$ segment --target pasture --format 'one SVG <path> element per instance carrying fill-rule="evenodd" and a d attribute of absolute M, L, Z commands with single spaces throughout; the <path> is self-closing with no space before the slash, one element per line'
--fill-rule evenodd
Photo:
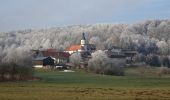
<path fill-rule="evenodd" d="M 155 69 L 151 69 L 127 68 L 126 71 L 125 76 L 114 76 L 100 75 L 89 73 L 82 71 L 68 72 L 67 74 L 66 72 L 54 71 L 36 70 L 35 72 L 35 76 L 41 78 L 41 80 L 33 80 L 25 82 L 1 82 L 0 85 L 0 100 L 169 100 L 170 98 L 170 79 L 169 75 L 164 75 L 160 76 L 155 73 Z"/>

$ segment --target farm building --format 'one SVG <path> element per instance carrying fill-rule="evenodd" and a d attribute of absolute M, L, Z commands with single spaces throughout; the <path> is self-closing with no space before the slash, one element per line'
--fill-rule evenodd
<path fill-rule="evenodd" d="M 57 50 L 53 49 L 48 49 L 46 50 L 32 50 L 34 51 L 33 58 L 33 63 L 35 67 L 51 66 L 55 66 L 58 65 L 64 66 L 69 60 L 69 58 L 70 54 L 65 52 L 58 52 Z"/>
<path fill-rule="evenodd" d="M 116 58 L 117 60 L 121 60 L 123 61 L 121 62 L 130 63 L 134 62 L 134 59 L 137 54 L 137 52 L 136 51 L 126 50 L 119 47 L 113 46 L 105 52 L 107 53 L 107 54 L 109 58 Z"/>
<path fill-rule="evenodd" d="M 53 58 L 49 56 L 50 57 L 39 57 L 34 59 L 33 62 L 34 67 L 38 68 L 42 68 L 44 66 L 54 66 L 55 64 L 54 65 L 55 61 L 54 58 Z"/>

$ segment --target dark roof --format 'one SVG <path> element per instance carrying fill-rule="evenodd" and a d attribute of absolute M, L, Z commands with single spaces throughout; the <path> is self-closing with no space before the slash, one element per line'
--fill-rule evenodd
<path fill-rule="evenodd" d="M 127 56 L 123 55 L 109 55 L 109 58 L 125 58 Z"/>
<path fill-rule="evenodd" d="M 46 57 L 52 56 L 53 57 L 62 57 L 69 58 L 70 54 L 65 52 L 61 52 L 51 51 L 41 51 L 43 56 Z"/>
<path fill-rule="evenodd" d="M 45 50 L 36 50 L 44 56 L 42 57 L 41 60 L 43 57 L 51 57 L 49 56 L 54 57 L 60 57 L 69 58 L 70 54 L 65 52 L 59 51 L 58 51 L 55 49 L 49 49 Z M 40 58 L 38 58 L 39 60 Z"/>
<path fill-rule="evenodd" d="M 35 61 L 41 61 L 47 58 L 48 57 L 38 57 L 33 59 Z"/>

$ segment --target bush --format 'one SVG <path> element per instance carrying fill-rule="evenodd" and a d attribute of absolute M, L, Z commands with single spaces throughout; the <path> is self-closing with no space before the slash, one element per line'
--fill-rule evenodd
<path fill-rule="evenodd" d="M 0 80 L 3 81 L 18 80 L 26 80 L 32 77 L 33 71 L 33 67 L 23 66 L 18 65 L 15 63 L 1 63 L 0 66 Z"/>
<path fill-rule="evenodd" d="M 162 65 L 166 67 L 170 67 L 170 61 L 169 57 L 165 56 L 166 57 L 163 57 L 162 61 Z"/>
<path fill-rule="evenodd" d="M 69 62 L 73 64 L 74 66 L 71 67 L 73 68 L 77 68 L 78 67 L 79 68 L 80 67 L 81 59 L 81 54 L 77 52 L 75 53 L 73 53 L 69 58 Z"/>
<path fill-rule="evenodd" d="M 0 61 L 0 81 L 22 80 L 26 80 L 32 78 L 33 72 L 32 62 L 30 53 L 25 51 L 19 50 L 14 50 L 9 52 L 8 52 L 4 58 Z"/>
<path fill-rule="evenodd" d="M 167 67 L 160 67 L 158 71 L 158 75 L 160 76 L 164 74 L 170 74 L 170 69 Z"/>
<path fill-rule="evenodd" d="M 160 67 L 161 66 L 161 62 L 159 56 L 155 55 L 151 55 L 147 57 L 147 59 L 146 63 L 150 65 L 151 66 Z"/>
<path fill-rule="evenodd" d="M 114 61 L 112 58 L 108 58 L 104 51 L 98 50 L 100 51 L 97 51 L 92 54 L 92 58 L 88 61 L 88 67 L 87 67 L 89 72 L 97 73 L 98 74 L 113 75 L 124 75 L 124 71 L 122 66 L 119 64 L 121 63 L 115 62 Z"/>
<path fill-rule="evenodd" d="M 124 72 L 123 67 L 117 66 L 116 64 L 112 63 L 111 64 L 111 65 L 105 67 L 104 70 L 104 74 L 110 75 L 114 75 L 119 76 L 124 75 Z"/>

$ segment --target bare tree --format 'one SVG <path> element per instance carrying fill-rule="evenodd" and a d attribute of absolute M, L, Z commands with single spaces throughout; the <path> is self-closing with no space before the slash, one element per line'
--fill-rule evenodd
<path fill-rule="evenodd" d="M 73 68 L 79 68 L 80 66 L 81 61 L 82 57 L 81 59 L 81 54 L 78 52 L 74 53 L 69 57 L 70 64 L 71 63 L 74 65 Z"/>
<path fill-rule="evenodd" d="M 124 74 L 123 67 L 122 67 L 120 62 L 118 60 L 114 60 L 110 58 L 108 58 L 105 52 L 100 50 L 97 51 L 92 54 L 92 58 L 89 60 L 88 65 L 88 71 L 99 74 L 114 75 L 122 75 Z"/>

